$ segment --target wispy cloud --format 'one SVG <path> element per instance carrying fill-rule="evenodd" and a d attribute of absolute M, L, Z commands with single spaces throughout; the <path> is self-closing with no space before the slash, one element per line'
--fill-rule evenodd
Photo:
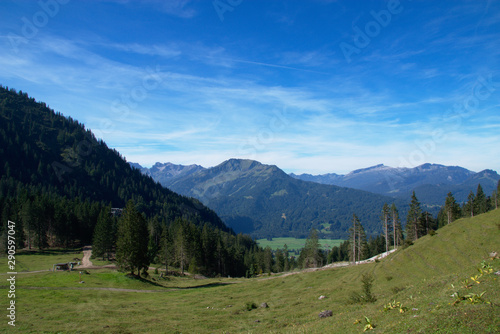
<path fill-rule="evenodd" d="M 192 18 L 196 16 L 198 12 L 192 7 L 194 0 L 170 0 L 166 1 L 158 0 L 137 0 L 136 2 L 153 8 L 161 11 L 167 14 L 183 18 Z M 101 1 L 112 2 L 123 5 L 128 4 L 132 4 L 135 2 L 132 0 L 99 0 Z"/>
<path fill-rule="evenodd" d="M 122 51 L 145 55 L 155 56 L 159 56 L 167 58 L 178 56 L 182 53 L 177 46 L 152 45 L 146 45 L 137 43 L 127 44 L 120 44 L 114 43 L 110 44 L 106 43 L 102 45 L 109 47 Z"/>

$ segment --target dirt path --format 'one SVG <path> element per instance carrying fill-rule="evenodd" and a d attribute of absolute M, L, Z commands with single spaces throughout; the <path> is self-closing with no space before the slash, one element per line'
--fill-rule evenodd
<path fill-rule="evenodd" d="M 356 265 L 368 263 L 375 262 L 375 260 L 383 258 L 387 256 L 397 249 L 393 249 L 393 250 L 380 254 L 368 259 L 360 261 L 354 264 L 347 262 L 339 262 L 326 265 L 322 267 L 304 269 L 296 271 L 284 273 L 278 273 L 269 277 L 262 278 L 258 280 L 266 280 L 270 279 L 286 277 L 287 276 L 309 272 L 319 271 L 326 270 L 334 268 L 351 266 Z"/>
<path fill-rule="evenodd" d="M 92 246 L 85 246 L 83 249 L 83 255 L 84 253 L 82 260 L 81 265 L 76 268 L 89 268 L 93 266 L 92 262 L 90 260 L 91 255 L 92 251 Z"/>

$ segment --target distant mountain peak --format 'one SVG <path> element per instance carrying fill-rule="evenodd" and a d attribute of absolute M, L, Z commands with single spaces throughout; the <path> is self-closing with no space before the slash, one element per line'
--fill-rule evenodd
<path fill-rule="evenodd" d="M 131 166 L 137 169 L 142 170 L 143 168 L 139 163 L 129 162 L 130 166 Z"/>
<path fill-rule="evenodd" d="M 392 169 L 392 167 L 385 166 L 384 164 L 379 164 L 377 165 L 361 169 L 358 169 L 353 171 L 346 175 L 362 174 L 361 173 L 378 171 L 390 169 Z"/>
<path fill-rule="evenodd" d="M 273 165 L 267 165 L 255 160 L 247 159 L 241 159 L 233 158 L 226 160 L 217 166 L 213 167 L 223 169 L 227 171 L 233 171 L 244 172 L 249 171 L 256 170 L 265 171 L 263 170 L 272 171 L 276 171 L 280 170 L 277 166 Z"/>
<path fill-rule="evenodd" d="M 204 167 L 194 164 L 190 165 L 186 165 L 174 164 L 170 162 L 163 163 L 157 162 L 150 168 L 146 168 L 141 166 L 137 163 L 130 163 L 130 165 L 140 170 L 142 174 L 148 175 L 152 177 L 163 185 L 168 187 L 174 180 L 180 177 L 192 174 L 205 169 Z"/>
<path fill-rule="evenodd" d="M 454 168 L 452 167 L 448 167 L 440 164 L 426 163 L 413 168 L 419 170 L 435 170 L 449 168 Z"/>
<path fill-rule="evenodd" d="M 394 168 L 379 164 L 371 167 L 355 170 L 344 176 L 331 177 L 327 174 L 314 176 L 308 175 L 290 175 L 302 180 L 328 184 L 364 190 L 381 194 L 397 197 L 409 197 L 412 191 L 416 190 L 420 200 L 424 203 L 435 205 L 441 205 L 442 197 L 445 197 L 447 192 L 452 191 L 458 201 L 463 201 L 471 189 L 475 189 L 480 182 L 486 192 L 489 193 L 494 190 L 500 177 L 495 171 L 487 170 L 476 173 L 465 168 L 457 166 L 448 166 L 431 163 L 426 163 L 413 168 L 403 167 Z"/>

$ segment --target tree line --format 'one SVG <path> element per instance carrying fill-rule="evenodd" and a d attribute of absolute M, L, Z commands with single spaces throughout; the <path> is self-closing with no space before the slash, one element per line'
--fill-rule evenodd
<path fill-rule="evenodd" d="M 406 219 L 405 229 L 403 230 L 396 205 L 385 204 L 381 211 L 382 234 L 374 238 L 367 239 L 364 229 L 357 216 L 353 214 L 350 238 L 340 245 L 333 247 L 328 257 L 329 262 L 345 261 L 358 262 L 394 248 L 409 246 L 419 238 L 429 234 L 434 234 L 436 230 L 451 223 L 457 219 L 465 217 L 472 217 L 498 208 L 500 188 L 500 179 L 496 189 L 491 196 L 486 196 L 479 183 L 475 194 L 471 191 L 466 202 L 461 205 L 457 203 L 451 191 L 447 196 L 436 218 L 423 209 L 414 191 L 412 194 Z"/>

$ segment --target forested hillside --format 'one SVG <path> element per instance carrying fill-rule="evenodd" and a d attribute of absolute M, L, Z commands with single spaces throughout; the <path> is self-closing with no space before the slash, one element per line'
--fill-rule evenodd
<path fill-rule="evenodd" d="M 221 274 L 225 274 L 225 268 L 239 268 L 244 272 L 243 258 L 235 258 L 256 245 L 249 237 L 236 236 L 213 211 L 205 207 L 197 200 L 181 196 L 165 188 L 129 165 L 116 150 L 109 149 L 103 141 L 98 139 L 80 123 L 48 108 L 45 103 L 36 101 L 21 91 L 0 87 L 0 211 L 3 237 L 6 231 L 7 220 L 16 221 L 16 240 L 19 247 L 76 246 L 91 243 L 96 223 L 101 212 L 110 208 L 123 208 L 128 200 L 132 200 L 136 207 L 148 220 L 151 239 L 150 248 L 158 250 L 162 228 L 175 222 L 184 224 L 184 230 L 197 230 L 191 234 L 191 240 L 201 238 L 203 228 L 218 248 L 213 250 L 225 255 L 224 259 L 218 258 Z M 205 254 L 205 258 L 210 258 L 214 254 Z M 205 249 L 199 249 L 198 258 Z"/>
<path fill-rule="evenodd" d="M 359 190 L 320 184 L 294 179 L 276 166 L 267 165 L 251 160 L 230 159 L 217 166 L 174 179 L 170 184 L 171 189 L 185 195 L 197 198 L 217 212 L 222 219 L 236 231 L 247 233 L 258 238 L 286 236 L 307 237 L 312 227 L 317 229 L 321 235 L 331 238 L 348 238 L 352 215 L 355 212 L 364 225 L 368 235 L 375 236 L 381 232 L 380 213 L 384 203 L 396 203 L 402 215 L 406 214 L 408 202 Z"/>

